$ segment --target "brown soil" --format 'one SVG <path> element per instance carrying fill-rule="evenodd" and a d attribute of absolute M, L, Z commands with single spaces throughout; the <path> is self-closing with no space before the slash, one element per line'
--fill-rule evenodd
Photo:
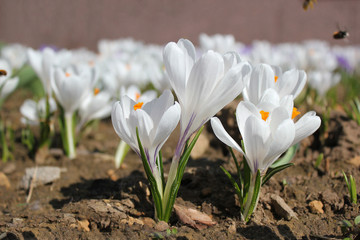
<path fill-rule="evenodd" d="M 30 201 L 26 203 L 29 192 L 20 188 L 19 184 L 27 167 L 35 167 L 35 162 L 29 157 L 26 148 L 20 143 L 21 129 L 18 109 L 22 102 L 15 99 L 24 99 L 24 94 L 20 92 L 11 97 L 2 110 L 6 119 L 11 120 L 16 131 L 16 138 L 14 154 L 15 160 L 0 164 L 0 172 L 4 172 L 11 184 L 10 188 L 0 187 L 0 239 L 147 239 L 164 237 L 170 239 L 341 239 L 345 237 L 340 228 L 340 221 L 346 219 L 352 222 L 359 213 L 359 205 L 351 205 L 341 169 L 359 179 L 360 151 L 360 127 L 341 112 L 332 112 L 328 131 L 324 140 L 317 133 L 303 141 L 293 161 L 295 165 L 272 178 L 262 189 L 259 205 L 249 224 L 241 223 L 236 195 L 229 181 L 218 166 L 223 166 L 234 174 L 235 167 L 224 145 L 214 137 L 208 124 L 203 134 L 210 142 L 209 147 L 198 158 L 190 159 L 178 195 L 177 202 L 197 209 L 211 216 L 217 225 L 201 230 L 197 230 L 180 222 L 174 211 L 170 221 L 170 226 L 177 229 L 177 233 L 160 232 L 152 219 L 154 215 L 153 205 L 140 159 L 132 151 L 127 157 L 121 169 L 116 169 L 111 159 L 119 141 L 109 119 L 100 122 L 97 130 L 83 137 L 78 148 L 78 157 L 71 161 L 57 150 L 60 141 L 56 140 L 48 158 L 38 166 L 56 166 L 66 169 L 61 174 L 61 178 L 52 183 L 34 188 Z M 270 194 L 279 195 L 293 210 L 298 216 L 287 221 L 276 213 L 270 199 Z M 233 136 L 239 136 L 233 117 L 235 102 L 221 112 L 220 117 Z M 169 168 L 171 155 L 177 140 L 176 133 L 169 141 L 163 150 L 165 169 Z M 315 200 L 322 201 L 324 213 L 313 213 L 308 204 Z M 315 160 L 320 153 L 324 153 L 324 159 L 318 170 L 314 166 Z"/>

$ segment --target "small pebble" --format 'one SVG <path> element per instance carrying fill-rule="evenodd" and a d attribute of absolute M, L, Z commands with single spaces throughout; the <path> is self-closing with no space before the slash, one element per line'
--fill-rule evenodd
<path fill-rule="evenodd" d="M 157 231 L 166 231 L 169 227 L 169 226 L 166 222 L 162 221 L 158 221 L 160 222 L 156 223 L 155 228 Z"/>
<path fill-rule="evenodd" d="M 315 214 L 320 213 L 320 214 L 324 213 L 323 208 L 323 203 L 321 201 L 313 200 L 315 201 L 311 201 L 309 204 L 310 209 L 312 213 L 317 213 Z"/>
<path fill-rule="evenodd" d="M 277 214 L 281 217 L 286 218 L 284 219 L 289 220 L 292 218 L 296 218 L 297 220 L 297 216 L 296 214 L 286 203 L 280 196 L 273 194 L 272 194 L 270 198 L 271 198 L 271 204 Z"/>
<path fill-rule="evenodd" d="M 10 182 L 8 178 L 4 173 L 0 172 L 0 187 L 6 187 L 4 188 L 9 189 L 11 186 Z"/>

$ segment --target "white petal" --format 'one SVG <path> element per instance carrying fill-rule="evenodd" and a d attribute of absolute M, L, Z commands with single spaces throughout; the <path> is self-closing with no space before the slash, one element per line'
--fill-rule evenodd
<path fill-rule="evenodd" d="M 313 111 L 311 111 L 302 116 L 295 124 L 295 130 L 296 134 L 294 140 L 292 144 L 295 144 L 299 142 L 303 139 L 311 135 L 312 134 L 320 127 L 321 121 L 320 117 L 316 116 L 316 113 Z"/>
<path fill-rule="evenodd" d="M 254 104 L 248 101 L 243 101 L 239 103 L 236 110 L 236 118 L 239 129 L 241 134 L 243 134 L 245 130 L 245 123 L 249 116 L 254 115 L 261 119 L 261 116 L 259 111 Z"/>
<path fill-rule="evenodd" d="M 269 88 L 273 88 L 275 84 L 275 77 L 274 73 L 272 69 L 269 65 L 265 64 L 260 64 L 254 67 L 251 75 L 247 92 L 249 100 L 250 101 L 256 105 L 257 105 L 259 101 L 265 90 Z"/>
<path fill-rule="evenodd" d="M 270 142 L 269 140 L 270 136 L 270 128 L 266 122 L 254 116 L 251 116 L 246 120 L 244 133 L 242 133 L 243 140 L 248 163 L 253 173 L 256 173 L 257 169 L 262 169 L 265 157 L 269 150 L 269 146 Z"/>
<path fill-rule="evenodd" d="M 277 129 L 272 133 L 272 140 L 269 149 L 269 151 L 265 157 L 263 163 L 263 169 L 261 170 L 265 171 L 272 163 L 276 161 L 278 157 L 288 149 L 292 144 L 293 140 L 295 136 L 295 127 L 293 122 L 291 119 L 287 119 L 278 125 Z"/>
<path fill-rule="evenodd" d="M 158 127 L 155 136 L 153 140 L 153 146 L 156 146 L 157 149 L 160 150 L 165 142 L 176 127 L 180 119 L 181 110 L 180 106 L 176 101 L 173 106 L 169 107 L 162 116 L 158 124 Z"/>
<path fill-rule="evenodd" d="M 286 71 L 278 80 L 275 84 L 278 90 L 278 92 L 281 97 L 287 95 L 293 95 L 295 99 L 300 93 L 304 87 L 306 83 L 306 78 L 307 80 L 306 74 L 304 71 L 300 71 L 296 69 L 291 69 L 293 70 Z"/>
<path fill-rule="evenodd" d="M 232 148 L 236 149 L 238 151 L 243 154 L 244 154 L 241 148 L 236 142 L 226 131 L 220 121 L 217 117 L 212 117 L 210 121 L 211 123 L 212 128 L 217 138 L 225 144 Z"/>

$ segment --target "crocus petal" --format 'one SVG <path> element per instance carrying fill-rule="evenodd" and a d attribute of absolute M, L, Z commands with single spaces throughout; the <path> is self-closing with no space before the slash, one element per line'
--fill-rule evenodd
<path fill-rule="evenodd" d="M 236 142 L 226 131 L 221 123 L 221 121 L 216 117 L 212 117 L 210 121 L 211 121 L 211 125 L 214 132 L 214 133 L 219 140 L 230 147 L 235 149 L 244 155 L 244 154 L 241 148 Z"/>
<path fill-rule="evenodd" d="M 256 105 L 257 105 L 260 100 L 261 97 L 265 90 L 269 88 L 273 88 L 275 84 L 275 77 L 274 73 L 272 69 L 269 65 L 265 64 L 260 64 L 256 66 L 253 69 L 247 89 L 247 95 L 249 99 L 244 99 L 250 101 Z"/>
<path fill-rule="evenodd" d="M 276 83 L 277 88 L 278 92 L 281 97 L 287 95 L 293 95 L 295 99 L 300 93 L 304 87 L 305 86 L 307 77 L 305 72 L 301 70 L 293 69 L 292 70 L 286 71 Z"/>
<path fill-rule="evenodd" d="M 245 130 L 245 123 L 248 118 L 250 115 L 254 115 L 258 117 L 258 118 L 262 118 L 258 109 L 255 105 L 248 101 L 243 101 L 239 103 L 236 110 L 236 118 L 239 129 L 241 134 L 243 134 Z"/>
<path fill-rule="evenodd" d="M 270 142 L 269 139 L 271 133 L 269 127 L 266 122 L 252 115 L 246 120 L 244 133 L 242 133 L 244 144 L 245 149 L 248 163 L 253 173 L 256 173 L 258 169 L 262 169 L 262 162 L 269 150 L 269 146 Z"/>
<path fill-rule="evenodd" d="M 172 94 L 170 90 L 165 90 L 159 98 L 155 99 L 154 100 L 144 104 L 145 105 L 141 108 L 148 113 L 153 120 L 154 124 L 157 125 L 160 121 L 161 118 L 166 110 L 174 103 L 174 99 Z"/>
<path fill-rule="evenodd" d="M 160 150 L 162 146 L 173 131 L 176 127 L 180 119 L 181 110 L 180 106 L 176 101 L 173 106 L 169 107 L 162 116 L 158 124 L 158 128 L 157 128 L 155 136 L 153 140 L 153 145 L 158 147 L 155 147 Z"/>
<path fill-rule="evenodd" d="M 224 74 L 224 64 L 223 59 L 220 54 L 216 53 L 212 51 L 208 51 L 196 62 L 191 71 L 187 85 L 186 99 L 184 100 L 185 108 L 188 109 L 196 109 L 202 101 L 211 93 L 216 86 L 218 81 Z"/>
<path fill-rule="evenodd" d="M 265 170 L 276 161 L 278 157 L 288 149 L 292 144 L 293 140 L 295 136 L 295 127 L 293 122 L 291 119 L 287 119 L 278 125 L 277 129 L 272 133 L 272 140 L 268 152 L 264 158 L 262 163 L 263 165 L 261 170 Z"/>
<path fill-rule="evenodd" d="M 244 86 L 243 79 L 250 75 L 251 70 L 251 66 L 246 62 L 241 62 L 229 70 L 224 77 L 215 88 L 213 94 L 207 98 L 207 103 L 208 108 L 204 109 L 210 117 L 214 115 L 219 111 L 227 104 L 238 96 L 239 96 Z"/>
<path fill-rule="evenodd" d="M 195 59 L 194 54 L 195 50 L 190 46 L 193 45 L 186 40 L 179 40 L 178 44 L 171 42 L 165 46 L 163 55 L 165 68 L 169 77 L 170 83 L 175 92 L 179 99 L 180 103 L 184 100 L 179 97 L 184 95 L 188 77 L 193 66 Z"/>
<path fill-rule="evenodd" d="M 320 117 L 316 116 L 316 114 L 314 111 L 310 111 L 301 117 L 295 124 L 295 128 L 296 134 L 294 140 L 292 144 L 293 145 L 299 142 L 303 139 L 311 135 L 312 134 L 320 127 L 321 121 Z"/>

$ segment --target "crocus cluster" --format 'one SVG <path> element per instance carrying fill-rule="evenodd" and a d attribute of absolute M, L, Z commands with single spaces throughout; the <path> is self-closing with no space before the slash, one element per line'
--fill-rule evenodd
<path fill-rule="evenodd" d="M 115 129 L 120 138 L 128 144 L 143 160 L 144 167 L 149 180 L 155 205 L 156 219 L 168 221 L 189 155 L 201 131 L 201 126 L 204 124 L 222 108 L 240 94 L 244 86 L 244 82 L 250 73 L 250 65 L 242 60 L 236 53 L 229 53 L 222 56 L 211 49 L 197 59 L 194 45 L 189 40 L 181 39 L 176 43 L 172 42 L 166 45 L 163 52 L 165 69 L 169 77 L 169 81 L 179 101 L 174 103 L 171 92 L 167 90 L 158 98 L 147 103 L 137 102 L 126 96 L 122 97 L 120 102 L 115 103 L 112 113 L 112 120 Z M 165 182 L 160 149 L 180 120 L 180 136 L 175 151 L 167 181 Z M 191 136 L 198 131 L 197 136 L 184 151 L 186 144 Z"/>
<path fill-rule="evenodd" d="M 287 71 L 277 77 L 274 70 L 270 65 L 265 64 L 255 65 L 252 71 L 250 79 L 244 90 L 244 100 L 239 103 L 236 110 L 236 119 L 243 142 L 243 148 L 227 133 L 219 119 L 215 117 L 211 119 L 212 127 L 216 136 L 225 144 L 243 154 L 251 171 L 251 177 L 248 199 L 241 214 L 246 222 L 255 208 L 251 209 L 252 198 L 256 207 L 258 199 L 259 189 L 261 185 L 255 186 L 257 178 L 261 179 L 266 173 L 269 167 L 290 147 L 316 131 L 319 127 L 321 122 L 319 117 L 313 111 L 305 113 L 299 118 L 300 113 L 294 105 L 294 98 L 298 96 L 305 84 L 306 79 L 306 75 L 304 71 L 292 70 Z"/>

